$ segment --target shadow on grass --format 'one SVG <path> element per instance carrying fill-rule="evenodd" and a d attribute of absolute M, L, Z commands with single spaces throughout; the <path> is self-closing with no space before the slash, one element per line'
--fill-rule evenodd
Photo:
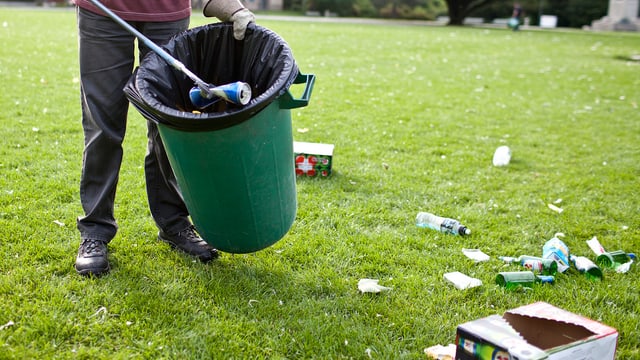
<path fill-rule="evenodd" d="M 640 54 L 635 54 L 631 55 L 617 55 L 613 57 L 614 59 L 624 61 L 631 61 L 640 64 Z"/>

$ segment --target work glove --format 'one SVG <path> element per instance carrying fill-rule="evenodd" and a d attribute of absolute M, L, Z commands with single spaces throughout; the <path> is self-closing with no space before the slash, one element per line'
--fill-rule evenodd
<path fill-rule="evenodd" d="M 255 16 L 251 11 L 245 8 L 239 0 L 208 0 L 204 7 L 203 12 L 204 16 L 209 17 L 215 17 L 224 22 L 228 21 L 233 22 L 233 26 L 234 38 L 237 40 L 243 40 L 245 35 L 246 28 L 250 22 L 255 22 Z"/>

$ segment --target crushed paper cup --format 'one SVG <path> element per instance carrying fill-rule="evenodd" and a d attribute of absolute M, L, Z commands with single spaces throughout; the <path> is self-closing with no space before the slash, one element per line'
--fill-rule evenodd
<path fill-rule="evenodd" d="M 489 260 L 490 258 L 489 256 L 478 249 L 464 249 L 463 247 L 462 251 L 464 255 L 473 260 L 477 262 L 480 262 Z"/>
<path fill-rule="evenodd" d="M 482 281 L 478 279 L 470 277 L 460 272 L 452 272 L 444 274 L 444 278 L 453 284 L 457 289 L 462 290 L 475 287 L 482 285 Z"/>
<path fill-rule="evenodd" d="M 358 290 L 362 292 L 363 293 L 379 293 L 383 291 L 391 290 L 391 288 L 379 285 L 378 284 L 379 280 L 375 279 L 365 279 L 367 278 L 359 280 L 358 285 Z"/>

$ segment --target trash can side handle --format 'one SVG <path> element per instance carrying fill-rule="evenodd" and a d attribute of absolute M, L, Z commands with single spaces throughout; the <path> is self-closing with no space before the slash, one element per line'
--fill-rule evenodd
<path fill-rule="evenodd" d="M 284 95 L 282 96 L 280 105 L 282 109 L 290 109 L 302 107 L 307 106 L 312 92 L 315 81 L 315 75 L 311 74 L 306 74 L 298 73 L 295 80 L 294 79 L 293 84 L 305 84 L 305 88 L 303 93 L 300 98 L 294 98 L 288 88 Z"/>

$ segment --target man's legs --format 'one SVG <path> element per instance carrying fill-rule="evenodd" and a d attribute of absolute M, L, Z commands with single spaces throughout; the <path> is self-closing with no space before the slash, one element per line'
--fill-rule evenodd
<path fill-rule="evenodd" d="M 158 238 L 172 246 L 198 258 L 202 261 L 207 262 L 217 257 L 218 253 L 199 237 L 194 231 L 189 218 L 189 214 L 179 189 L 175 176 L 171 167 L 156 124 L 148 120 L 148 146 L 145 161 L 145 170 L 148 200 L 152 215 L 160 230 Z M 182 21 L 159 23 L 143 23 L 138 25 L 138 30 L 156 44 L 163 44 L 174 35 L 188 28 L 189 18 Z M 141 43 L 140 50 L 141 59 L 148 53 L 148 49 Z"/>
<path fill-rule="evenodd" d="M 81 83 L 82 121 L 85 141 L 80 186 L 80 197 L 85 216 L 78 218 L 77 225 L 82 241 L 75 268 L 82 274 L 99 274 L 108 271 L 109 267 L 106 255 L 106 245 L 116 234 L 117 226 L 114 216 L 114 201 L 122 158 L 122 144 L 125 134 L 128 103 L 122 89 L 131 75 L 134 62 L 134 37 L 125 31 L 117 24 L 108 18 L 80 9 L 78 13 L 80 77 Z"/>
<path fill-rule="evenodd" d="M 191 225 L 188 218 L 189 214 L 184 203 L 173 172 L 169 162 L 156 125 L 153 121 L 148 121 L 148 140 L 147 153 L 145 157 L 145 170 L 147 193 L 151 213 L 158 227 L 162 230 L 171 233 L 176 233 L 185 229 Z M 176 34 L 188 28 L 189 18 L 182 21 L 175 22 L 139 23 L 137 29 L 156 44 L 163 44 Z M 144 57 L 150 50 L 139 41 L 140 60 Z"/>
<path fill-rule="evenodd" d="M 122 156 L 122 144 L 125 133 L 128 102 L 122 90 L 132 73 L 134 62 L 134 36 L 112 20 L 80 9 L 78 15 L 82 103 L 85 144 L 80 190 L 80 196 L 85 215 L 77 221 L 82 240 L 76 261 L 76 270 L 83 275 L 99 275 L 109 270 L 106 245 L 116 234 L 117 226 L 114 216 L 114 202 Z M 150 208 L 155 221 L 163 233 L 172 235 L 161 239 L 206 262 L 218 254 L 195 235 L 161 141 L 155 124 L 149 122 L 149 138 L 148 153 L 145 159 L 145 169 Z M 189 18 L 177 22 L 139 23 L 132 24 L 157 44 L 162 44 L 178 32 L 187 28 Z M 149 51 L 141 46 L 141 58 Z"/>

